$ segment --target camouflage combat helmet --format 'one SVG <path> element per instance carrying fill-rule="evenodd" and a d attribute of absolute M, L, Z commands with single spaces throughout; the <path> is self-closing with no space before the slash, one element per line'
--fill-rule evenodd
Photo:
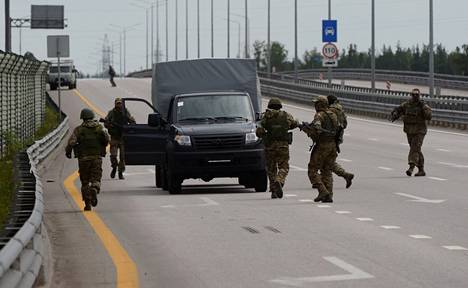
<path fill-rule="evenodd" d="M 278 110 L 282 108 L 282 104 L 280 99 L 276 98 L 271 98 L 268 103 L 268 108 Z"/>
<path fill-rule="evenodd" d="M 329 106 L 328 98 L 325 96 L 318 96 L 314 102 L 314 104 L 316 108 L 316 110 L 324 110 L 328 108 Z"/>
<path fill-rule="evenodd" d="M 94 119 L 95 116 L 93 111 L 87 108 L 83 108 L 85 109 L 82 109 L 80 115 L 80 119 L 86 120 L 90 119 Z"/>
<path fill-rule="evenodd" d="M 328 95 L 327 97 L 329 105 L 335 104 L 334 103 L 338 100 L 336 96 L 332 95 Z"/>

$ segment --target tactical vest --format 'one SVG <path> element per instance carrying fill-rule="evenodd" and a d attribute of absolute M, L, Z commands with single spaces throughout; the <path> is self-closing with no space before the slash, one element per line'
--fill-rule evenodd
<path fill-rule="evenodd" d="M 98 156 L 102 155 L 103 144 L 102 143 L 103 135 L 103 131 L 101 125 L 94 127 L 88 127 L 80 126 L 78 133 L 78 157 L 93 156 Z"/>
<path fill-rule="evenodd" d="M 288 136 L 289 125 L 288 120 L 288 116 L 286 112 L 282 111 L 278 111 L 272 115 L 268 115 L 264 127 L 266 131 L 266 143 L 268 144 L 277 141 L 288 142 L 289 137 Z"/>
<path fill-rule="evenodd" d="M 403 121 L 408 124 L 412 124 L 423 123 L 425 122 L 423 111 L 423 103 L 408 102 L 407 106 L 406 107 L 404 116 Z"/>
<path fill-rule="evenodd" d="M 333 104 L 329 109 L 333 112 L 334 112 L 337 117 L 338 121 L 338 123 L 343 129 L 347 128 L 344 126 L 346 126 L 345 121 L 346 117 L 344 113 L 344 112 L 341 107 L 335 104 Z"/>
<path fill-rule="evenodd" d="M 114 109 L 113 109 L 109 118 L 113 125 L 110 129 L 108 129 L 109 134 L 114 138 L 121 138 L 122 136 L 122 126 L 126 125 L 128 123 L 127 110 L 125 110 L 125 114 Z"/>
<path fill-rule="evenodd" d="M 330 110 L 326 110 L 328 111 L 323 111 L 321 112 L 323 116 L 321 120 L 322 128 L 323 129 L 320 134 L 319 138 L 319 142 L 322 141 L 326 142 L 329 141 L 335 141 L 336 133 L 338 129 L 338 123 L 335 123 L 333 120 L 334 117 L 337 117 L 335 113 Z"/>

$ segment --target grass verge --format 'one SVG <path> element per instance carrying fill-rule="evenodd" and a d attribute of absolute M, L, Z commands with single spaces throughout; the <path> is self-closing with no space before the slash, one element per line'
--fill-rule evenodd
<path fill-rule="evenodd" d="M 11 205 L 15 190 L 14 175 L 14 159 L 17 153 L 25 148 L 15 137 L 12 133 L 6 136 L 7 149 L 7 153 L 0 161 L 0 229 L 4 224 L 10 211 L 10 205 Z M 54 111 L 51 107 L 47 106 L 46 109 L 45 120 L 43 125 L 36 133 L 33 140 L 27 141 L 29 145 L 34 141 L 42 138 L 58 126 L 58 113 Z"/>

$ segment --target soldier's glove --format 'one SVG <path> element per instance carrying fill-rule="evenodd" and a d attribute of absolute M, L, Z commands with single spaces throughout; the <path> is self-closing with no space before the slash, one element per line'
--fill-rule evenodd
<path fill-rule="evenodd" d="M 70 152 L 66 152 L 65 156 L 69 159 L 73 158 L 72 157 L 72 155 L 71 150 Z"/>

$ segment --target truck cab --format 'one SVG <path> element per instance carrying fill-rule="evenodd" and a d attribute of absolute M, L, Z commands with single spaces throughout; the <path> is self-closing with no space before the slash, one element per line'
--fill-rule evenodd
<path fill-rule="evenodd" d="M 130 101 L 143 101 L 155 112 L 148 115 L 148 123 L 123 126 L 126 155 L 126 165 L 156 165 L 156 186 L 167 190 L 171 193 L 181 193 L 183 179 L 201 179 L 207 182 L 215 178 L 223 177 L 238 178 L 240 185 L 264 192 L 267 188 L 267 178 L 265 166 L 264 146 L 255 134 L 256 122 L 259 118 L 260 101 L 257 84 L 255 62 L 226 59 L 205 59 L 199 60 L 181 61 L 185 63 L 158 63 L 153 72 L 153 105 L 142 99 L 124 98 L 124 105 Z M 178 83 L 173 90 L 167 81 L 174 81 Z M 226 79 L 225 83 L 220 85 L 217 76 Z M 239 79 L 230 78 L 234 70 Z M 245 82 L 245 77 L 255 77 Z M 246 69 L 251 72 L 244 75 Z"/>

